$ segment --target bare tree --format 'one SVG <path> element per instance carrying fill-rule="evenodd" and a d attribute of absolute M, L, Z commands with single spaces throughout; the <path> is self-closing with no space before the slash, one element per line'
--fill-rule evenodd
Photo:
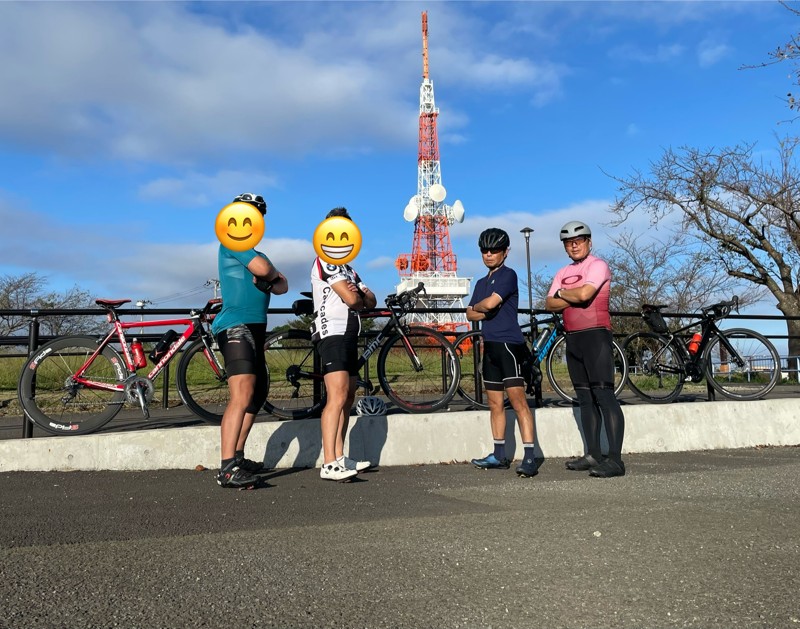
<path fill-rule="evenodd" d="M 778 47 L 773 51 L 768 53 L 769 61 L 754 65 L 744 65 L 739 69 L 749 69 L 765 67 L 789 61 L 794 62 L 794 67 L 790 75 L 794 85 L 800 86 L 800 52 L 800 35 L 793 37 L 785 44 Z M 791 110 L 800 112 L 800 100 L 790 91 L 785 100 L 788 106 Z M 779 2 L 788 10 L 796 16 L 800 16 L 800 11 L 792 7 L 786 2 Z"/>
<path fill-rule="evenodd" d="M 76 286 L 62 292 L 45 292 L 47 279 L 34 271 L 17 276 L 5 275 L 0 277 L 0 310 L 15 310 L 76 309 L 96 307 L 89 293 Z M 97 319 L 80 315 L 48 315 L 40 318 L 40 334 L 44 336 L 55 336 L 79 333 L 94 333 L 100 328 L 100 323 Z M 11 336 L 27 332 L 30 320 L 29 316 L 16 316 L 0 314 L 0 336 Z"/>
<path fill-rule="evenodd" d="M 776 160 L 766 163 L 754 157 L 752 145 L 740 145 L 729 148 L 701 150 L 684 146 L 676 151 L 668 149 L 659 160 L 651 164 L 650 173 L 637 172 L 626 178 L 613 177 L 621 186 L 611 212 L 617 216 L 611 224 L 621 224 L 633 213 L 647 213 L 653 226 L 670 214 L 678 212 L 681 228 L 707 264 L 724 271 L 729 276 L 768 290 L 777 300 L 777 307 L 785 316 L 800 317 L 800 170 L 796 153 L 800 138 L 778 139 Z M 787 320 L 790 356 L 800 356 L 800 321 Z"/>
<path fill-rule="evenodd" d="M 613 279 L 610 300 L 610 310 L 621 312 L 638 312 L 642 304 L 664 304 L 668 306 L 667 311 L 675 313 L 692 313 L 709 304 L 728 299 L 736 293 L 742 304 L 754 303 L 764 294 L 764 290 L 729 275 L 717 265 L 711 263 L 704 253 L 692 246 L 690 238 L 683 231 L 664 231 L 656 237 L 644 238 L 629 231 L 611 239 L 615 248 L 606 259 L 612 271 Z M 616 333 L 628 334 L 642 329 L 643 325 L 638 318 L 616 317 L 614 328 Z M 682 318 L 671 318 L 666 321 L 674 330 L 689 322 Z"/>

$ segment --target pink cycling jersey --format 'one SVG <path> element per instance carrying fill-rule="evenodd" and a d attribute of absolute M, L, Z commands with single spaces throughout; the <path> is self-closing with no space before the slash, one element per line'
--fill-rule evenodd
<path fill-rule="evenodd" d="M 574 262 L 559 270 L 556 274 L 548 295 L 553 297 L 557 289 L 569 289 L 579 287 L 585 284 L 590 284 L 598 289 L 591 301 L 583 306 L 569 306 L 562 313 L 565 327 L 568 332 L 572 332 L 601 327 L 611 330 L 611 325 L 609 313 L 609 301 L 611 273 L 606 262 L 590 254 L 580 262 Z"/>

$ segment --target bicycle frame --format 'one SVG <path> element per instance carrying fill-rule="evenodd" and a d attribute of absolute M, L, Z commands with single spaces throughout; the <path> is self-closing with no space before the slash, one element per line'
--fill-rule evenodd
<path fill-rule="evenodd" d="M 704 376 L 703 368 L 706 348 L 714 337 L 718 337 L 721 345 L 728 353 L 731 359 L 740 367 L 745 366 L 745 361 L 716 324 L 717 319 L 711 315 L 705 315 L 699 319 L 673 331 L 661 334 L 668 339 L 668 346 L 680 352 L 685 364 L 685 370 L 670 370 L 665 366 L 661 367 L 666 371 L 672 371 L 690 376 L 693 381 L 699 382 Z M 699 325 L 701 329 L 701 338 L 697 352 L 692 354 L 681 340 L 681 336 L 689 330 L 697 327 Z"/>
<path fill-rule="evenodd" d="M 544 359 L 559 337 L 564 333 L 563 320 L 559 314 L 554 314 L 542 319 L 538 319 L 534 316 L 531 322 L 521 326 L 522 330 L 528 328 L 532 331 L 529 335 L 531 341 L 530 345 L 533 359 L 537 364 Z M 549 334 L 543 345 L 536 351 L 534 346 L 539 334 L 533 333 L 541 325 L 547 325 L 552 323 L 553 327 L 549 329 Z"/>
<path fill-rule="evenodd" d="M 176 319 L 130 322 L 120 321 L 114 309 L 109 309 L 108 318 L 113 327 L 99 344 L 97 349 L 74 375 L 74 382 L 90 388 L 112 391 L 123 391 L 126 386 L 125 382 L 111 384 L 84 378 L 83 374 L 106 346 L 110 345 L 115 337 L 120 346 L 125 364 L 126 373 L 121 373 L 122 366 L 118 366 L 120 378 L 124 380 L 135 374 L 136 370 L 130 346 L 125 335 L 125 330 L 134 328 L 174 326 L 187 326 L 184 331 L 147 375 L 147 379 L 154 380 L 172 359 L 197 331 L 206 346 L 206 353 L 207 357 L 211 355 L 208 338 L 208 333 L 203 326 L 204 311 L 192 311 L 189 317 Z M 208 360 L 217 374 L 221 373 L 215 360 Z"/>

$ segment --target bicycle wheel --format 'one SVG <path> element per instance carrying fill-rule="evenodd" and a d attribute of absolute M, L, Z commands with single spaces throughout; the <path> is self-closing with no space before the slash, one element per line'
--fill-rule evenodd
<path fill-rule="evenodd" d="M 54 434 L 80 435 L 96 431 L 108 422 L 120 411 L 125 399 L 124 391 L 100 389 L 77 383 L 73 377 L 98 349 L 97 338 L 89 336 L 77 336 L 57 339 L 39 348 L 23 367 L 18 384 L 18 398 L 27 416 L 45 431 Z M 94 358 L 83 372 L 82 377 L 106 385 L 122 384 L 128 375 L 123 359 L 112 347 L 106 346 Z"/>
<path fill-rule="evenodd" d="M 264 405 L 265 410 L 278 417 L 286 419 L 304 419 L 310 417 L 319 417 L 326 400 L 323 378 L 318 363 L 318 355 L 314 348 L 309 330 L 290 329 L 269 335 L 265 343 L 265 354 L 270 382 L 270 390 Z"/>
<path fill-rule="evenodd" d="M 667 403 L 675 400 L 683 388 L 685 371 L 683 358 L 672 346 L 667 338 L 651 332 L 639 332 L 629 336 L 624 340 L 622 349 L 629 363 L 627 382 L 632 391 L 643 400 L 656 403 Z"/>
<path fill-rule="evenodd" d="M 381 386 L 386 395 L 400 408 L 408 412 L 417 413 L 437 410 L 445 406 L 451 401 L 459 386 L 460 366 L 454 348 L 441 333 L 429 328 L 418 326 L 413 326 L 408 329 L 406 337 L 396 334 L 382 345 L 378 359 L 377 372 Z M 418 368 L 413 365 L 409 350 L 413 351 L 419 361 Z"/>
<path fill-rule="evenodd" d="M 756 332 L 746 329 L 732 329 L 719 332 L 739 356 L 732 356 L 720 336 L 715 336 L 706 348 L 704 359 L 706 377 L 713 388 L 728 398 L 736 400 L 754 400 L 763 397 L 773 389 L 781 376 L 780 359 L 778 352 L 768 339 Z"/>
<path fill-rule="evenodd" d="M 199 339 L 189 345 L 184 352 L 178 365 L 176 380 L 177 389 L 182 401 L 195 415 L 208 422 L 215 424 L 220 424 L 229 400 L 229 391 L 226 374 L 223 367 L 224 361 L 222 356 L 218 349 L 214 347 L 215 363 L 207 355 L 203 340 Z"/>
<path fill-rule="evenodd" d="M 482 377 L 483 337 L 481 331 L 470 331 L 458 337 L 454 345 L 454 349 L 460 363 L 460 374 L 458 393 L 471 407 L 481 409 L 488 409 Z"/>

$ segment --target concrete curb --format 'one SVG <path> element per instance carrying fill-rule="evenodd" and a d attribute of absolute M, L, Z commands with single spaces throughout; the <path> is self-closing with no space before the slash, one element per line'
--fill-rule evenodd
<path fill-rule="evenodd" d="M 685 403 L 681 404 L 626 406 L 625 452 L 636 453 L 738 448 L 765 445 L 800 445 L 800 405 L 796 399 L 775 399 L 750 402 Z M 191 469 L 198 465 L 214 468 L 219 466 L 219 428 L 208 426 L 79 436 L 0 441 L 0 472 L 25 471 Z M 487 411 L 462 411 L 420 415 L 398 415 L 352 418 L 346 451 L 354 458 L 365 459 L 381 465 L 407 465 L 460 462 L 488 453 L 492 446 Z M 257 423 L 253 428 L 248 443 L 248 458 L 262 457 L 270 468 L 313 467 L 321 465 L 321 447 L 318 418 L 313 420 Z M 537 439 L 544 457 L 565 458 L 583 453 L 578 410 L 569 408 L 536 410 Z M 519 459 L 523 450 L 509 412 L 507 446 Z"/>

